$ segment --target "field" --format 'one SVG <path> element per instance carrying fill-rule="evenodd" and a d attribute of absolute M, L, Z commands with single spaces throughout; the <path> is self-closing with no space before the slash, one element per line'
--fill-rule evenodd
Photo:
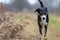
<path fill-rule="evenodd" d="M 0 40 L 40 40 L 39 27 L 38 29 L 37 18 L 37 14 L 32 13 L 28 13 L 27 11 L 27 13 L 23 13 L 17 12 L 18 13 L 11 12 L 7 12 L 3 15 L 7 15 L 3 17 L 4 16 L 0 16 L 4 18 L 5 17 L 6 18 L 2 24 L 0 26 Z M 45 40 L 60 40 L 60 16 L 54 15 L 50 15 L 49 18 L 50 16 L 49 21 L 48 30 L 47 35 L 47 39 Z M 9 17 L 9 18 L 8 19 L 8 17 Z M 6 20 L 6 21 L 5 22 L 5 20 Z M 5 23 L 5 24 L 4 25 L 4 23 Z"/>

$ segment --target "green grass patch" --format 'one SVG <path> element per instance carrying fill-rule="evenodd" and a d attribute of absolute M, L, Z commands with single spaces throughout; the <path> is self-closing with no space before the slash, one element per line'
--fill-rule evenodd
<path fill-rule="evenodd" d="M 49 25 L 51 26 L 55 26 L 59 27 L 60 25 L 60 17 L 59 16 L 51 15 L 50 14 Z"/>

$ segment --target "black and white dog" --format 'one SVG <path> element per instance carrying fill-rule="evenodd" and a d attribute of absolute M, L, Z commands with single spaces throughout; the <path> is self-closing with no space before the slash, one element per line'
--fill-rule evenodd
<path fill-rule="evenodd" d="M 39 8 L 35 10 L 38 14 L 38 24 L 40 33 L 42 36 L 42 26 L 44 26 L 45 30 L 44 38 L 45 36 L 46 38 L 47 28 L 49 20 L 48 11 L 46 7 L 44 7 L 43 3 L 39 0 L 40 4 L 41 4 L 41 8 Z"/>

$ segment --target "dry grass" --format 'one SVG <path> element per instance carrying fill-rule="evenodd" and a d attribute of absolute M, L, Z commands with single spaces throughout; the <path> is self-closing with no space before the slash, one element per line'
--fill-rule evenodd
<path fill-rule="evenodd" d="M 38 27 L 37 20 L 37 15 L 32 13 L 26 13 L 16 12 L 18 13 L 12 12 L 7 12 L 0 14 L 0 25 L 1 23 L 0 28 L 0 40 L 40 40 L 40 35 L 38 29 L 39 31 Z M 50 21 L 48 29 L 47 38 L 46 40 L 60 40 L 60 30 L 59 32 L 60 28 L 60 24 L 59 26 L 60 21 L 60 17 L 56 16 L 50 16 Z M 57 22 L 56 20 L 57 18 Z"/>

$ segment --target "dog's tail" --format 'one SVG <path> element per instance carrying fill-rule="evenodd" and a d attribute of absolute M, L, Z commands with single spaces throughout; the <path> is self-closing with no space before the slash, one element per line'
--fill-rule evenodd
<path fill-rule="evenodd" d="M 39 2 L 41 6 L 41 7 L 45 7 L 44 6 L 41 0 L 39 0 Z"/>

